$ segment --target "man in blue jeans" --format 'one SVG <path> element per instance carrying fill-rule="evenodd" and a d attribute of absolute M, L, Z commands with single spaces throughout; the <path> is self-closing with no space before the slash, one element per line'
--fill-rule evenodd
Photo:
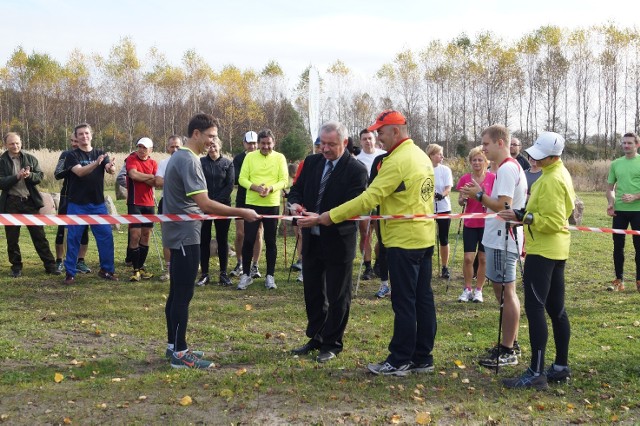
<path fill-rule="evenodd" d="M 389 345 L 389 354 L 383 362 L 368 364 L 368 370 L 377 375 L 405 376 L 410 373 L 425 373 L 434 371 L 432 352 L 437 328 L 435 306 L 431 285 L 432 259 L 435 236 L 433 219 L 415 218 L 416 219 L 384 220 L 380 222 L 382 238 L 387 249 L 390 279 L 393 290 L 392 307 L 395 315 L 393 336 Z M 378 139 L 383 145 L 388 154 L 383 160 L 377 176 L 365 192 L 353 199 L 320 215 L 309 213 L 309 217 L 301 219 L 297 222 L 304 227 L 320 225 L 326 226 L 344 221 L 364 211 L 370 211 L 379 204 L 381 215 L 420 215 L 433 214 L 434 182 L 434 169 L 428 156 L 408 137 L 406 118 L 399 111 L 387 110 L 380 114 L 369 130 L 378 132 Z"/>
<path fill-rule="evenodd" d="M 74 133 L 79 146 L 65 158 L 64 169 L 68 171 L 68 201 L 67 214 L 71 215 L 86 214 L 107 214 L 104 195 L 104 173 L 114 174 L 116 170 L 114 162 L 110 160 L 108 155 L 99 149 L 94 149 L 91 144 L 92 138 L 92 130 L 89 124 L 83 123 L 75 127 Z M 114 242 L 110 225 L 90 225 L 97 244 L 100 262 L 99 276 L 107 280 L 119 281 L 115 275 L 114 254 Z M 87 225 L 74 225 L 68 227 L 67 250 L 65 262 L 66 276 L 64 283 L 69 285 L 74 283 L 77 270 L 77 263 L 82 235 Z"/>

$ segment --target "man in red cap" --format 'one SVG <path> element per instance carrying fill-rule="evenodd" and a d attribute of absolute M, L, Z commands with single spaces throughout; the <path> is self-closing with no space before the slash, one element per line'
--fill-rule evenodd
<path fill-rule="evenodd" d="M 380 223 L 382 238 L 387 248 L 391 286 L 393 290 L 392 305 L 395 315 L 393 336 L 389 345 L 390 353 L 382 363 L 368 364 L 368 370 L 377 375 L 405 376 L 410 373 L 425 373 L 434 371 L 432 351 L 437 328 L 435 306 L 431 282 L 433 248 L 435 243 L 434 220 L 416 217 L 416 219 L 384 220 Z M 379 115 L 369 130 L 378 132 L 378 138 L 389 155 L 383 159 L 378 175 L 365 192 L 353 199 L 320 215 L 311 214 L 297 222 L 302 226 L 330 225 L 342 222 L 364 211 L 370 211 L 379 204 L 381 215 L 413 214 L 424 215 L 433 213 L 434 181 L 434 170 L 429 158 L 408 136 L 406 119 L 399 111 L 387 110 Z"/>

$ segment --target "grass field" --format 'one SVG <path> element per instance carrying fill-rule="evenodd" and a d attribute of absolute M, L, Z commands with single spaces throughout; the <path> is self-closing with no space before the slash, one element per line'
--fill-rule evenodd
<path fill-rule="evenodd" d="M 169 284 L 154 280 L 140 283 L 102 281 L 93 274 L 79 277 L 73 287 L 62 286 L 62 278 L 46 276 L 24 229 L 21 243 L 26 262 L 21 279 L 9 279 L 9 264 L 4 254 L 0 261 L 0 421 L 9 424 L 191 424 L 428 424 L 510 424 L 609 423 L 636 424 L 640 422 L 640 294 L 635 290 L 632 242 L 627 242 L 627 292 L 609 293 L 605 288 L 613 276 L 611 235 L 573 232 L 571 257 L 567 264 L 567 308 L 573 330 L 569 356 L 574 379 L 567 385 L 553 386 L 547 391 L 506 391 L 498 379 L 520 374 L 529 362 L 527 321 L 523 309 L 519 341 L 524 348 L 520 366 L 502 369 L 498 375 L 477 365 L 477 356 L 496 341 L 498 306 L 486 293 L 484 304 L 460 304 L 462 241 L 458 247 L 449 292 L 444 279 L 433 280 L 438 318 L 438 333 L 434 352 L 436 371 L 433 375 L 415 375 L 404 378 L 375 377 L 365 372 L 366 363 L 385 359 L 394 320 L 389 299 L 375 299 L 378 281 L 361 282 L 358 295 L 354 298 L 343 351 L 336 360 L 321 366 L 311 357 L 291 357 L 288 350 L 304 343 L 305 316 L 302 285 L 286 281 L 295 239 L 287 237 L 287 259 L 281 238 L 276 277 L 277 291 L 266 291 L 260 278 L 245 292 L 214 286 L 198 288 L 191 306 L 188 339 L 193 348 L 207 351 L 220 367 L 210 372 L 172 370 L 164 358 L 165 340 L 164 306 Z M 609 227 L 603 193 L 580 193 L 585 203 L 584 226 Z M 123 264 L 127 233 L 115 233 L 117 272 L 125 279 L 128 271 Z M 149 271 L 160 272 L 158 257 L 152 245 L 147 263 Z M 92 238 L 87 262 L 96 271 L 98 267 L 97 252 Z M 553 360 L 554 349 L 550 338 L 546 361 Z M 453 246 L 458 222 L 451 227 Z M 53 227 L 47 231 L 53 243 Z"/>

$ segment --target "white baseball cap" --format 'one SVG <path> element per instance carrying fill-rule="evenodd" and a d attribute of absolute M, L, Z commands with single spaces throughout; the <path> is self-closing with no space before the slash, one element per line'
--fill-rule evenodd
<path fill-rule="evenodd" d="M 560 156 L 562 153 L 565 145 L 565 141 L 563 137 L 557 133 L 553 132 L 542 132 L 536 140 L 533 146 L 525 150 L 531 158 L 537 161 L 550 156 Z"/>
<path fill-rule="evenodd" d="M 136 145 L 137 146 L 141 145 L 145 147 L 146 148 L 152 148 L 153 146 L 153 142 L 150 138 L 146 137 L 142 137 L 144 138 L 139 139 Z"/>
<path fill-rule="evenodd" d="M 257 143 L 258 141 L 257 133 L 253 131 L 248 131 L 250 132 L 246 132 L 244 136 L 244 142 L 249 143 Z"/>

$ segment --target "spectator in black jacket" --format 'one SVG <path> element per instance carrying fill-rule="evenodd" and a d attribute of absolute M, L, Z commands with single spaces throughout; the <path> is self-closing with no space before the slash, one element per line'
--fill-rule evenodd
<path fill-rule="evenodd" d="M 0 188 L 3 192 L 0 196 L 0 212 L 5 213 L 28 214 L 38 214 L 44 203 L 36 187 L 42 180 L 43 174 L 35 157 L 21 150 L 21 139 L 19 134 L 10 131 L 4 138 L 5 151 L 0 157 Z M 36 250 L 43 263 L 47 273 L 58 275 L 62 273 L 56 268 L 55 259 L 51 251 L 43 226 L 29 226 L 28 230 Z M 21 276 L 23 264 L 19 244 L 19 238 L 21 226 L 5 226 L 8 254 L 12 272 L 11 276 L 15 278 Z"/>
<path fill-rule="evenodd" d="M 207 185 L 209 199 L 231 207 L 231 195 L 233 188 L 235 175 L 232 160 L 221 156 L 220 150 L 221 146 L 220 140 L 216 137 L 208 149 L 207 155 L 200 158 Z M 202 286 L 210 282 L 209 271 L 210 247 L 212 222 L 215 226 L 218 257 L 220 265 L 219 285 L 228 286 L 232 284 L 227 272 L 229 247 L 228 242 L 228 234 L 230 226 L 230 219 L 203 220 L 201 235 L 201 241 L 200 260 L 201 276 L 195 285 Z"/>

